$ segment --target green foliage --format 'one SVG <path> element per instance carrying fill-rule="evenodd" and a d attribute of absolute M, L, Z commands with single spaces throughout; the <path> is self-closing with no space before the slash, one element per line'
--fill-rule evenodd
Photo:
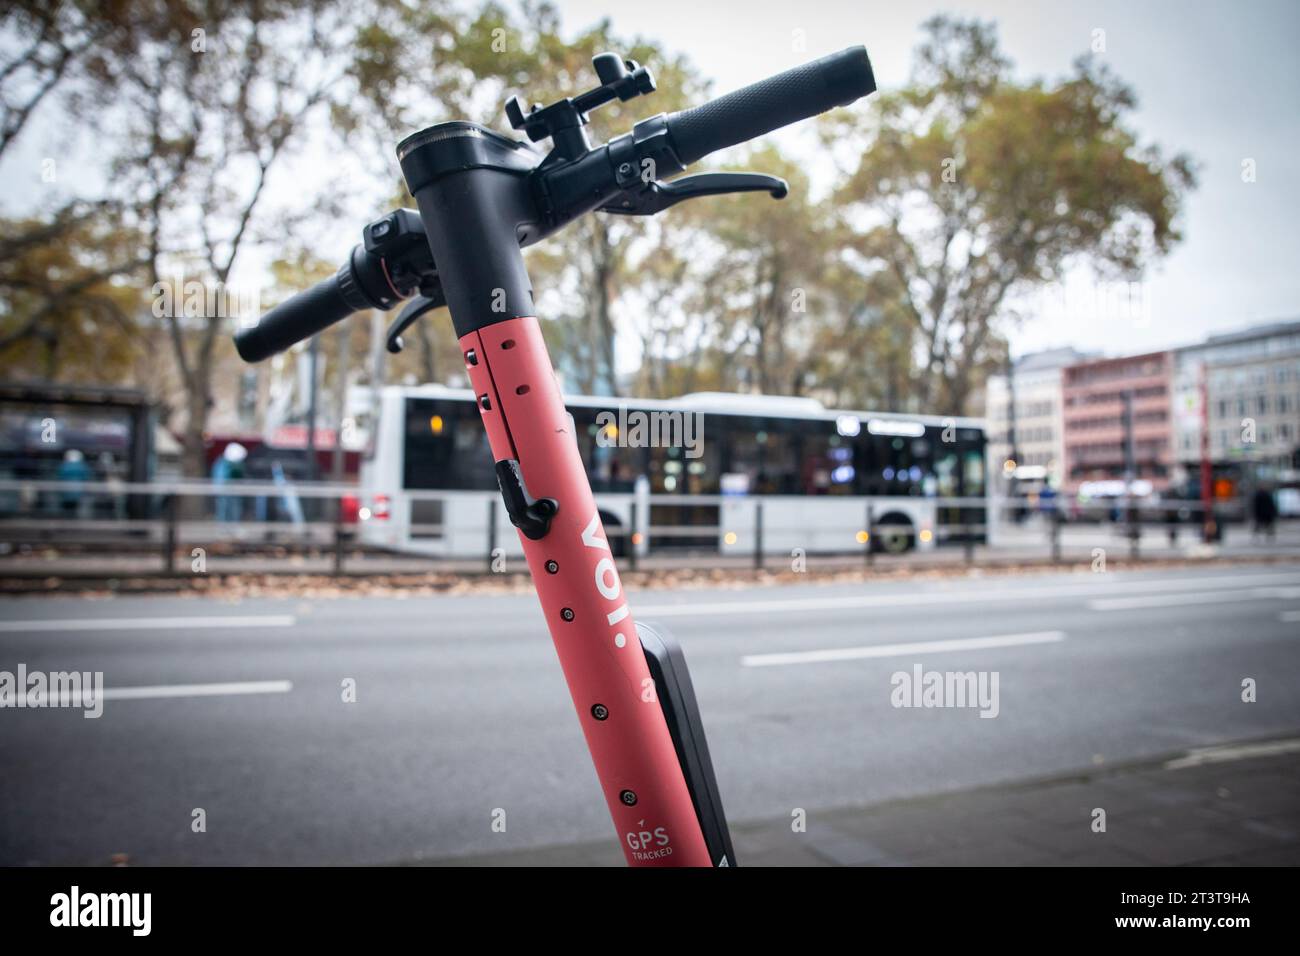
<path fill-rule="evenodd" d="M 697 200 L 651 220 L 591 215 L 527 253 L 539 310 L 557 365 L 571 389 L 663 395 L 714 388 L 812 395 L 836 405 L 960 413 L 990 367 L 1003 360 L 1014 298 L 1083 262 L 1128 280 L 1179 242 L 1179 205 L 1195 181 L 1190 161 L 1145 144 L 1129 125 L 1134 93 L 1087 59 L 1059 83 L 1016 81 L 990 24 L 941 17 L 930 20 L 909 84 L 822 120 L 825 149 L 843 168 L 832 195 L 815 198 L 806 170 L 767 142 L 741 154 L 736 165 L 784 176 L 792 187 L 783 202 L 758 194 Z M 338 215 L 328 196 L 292 196 L 296 217 L 266 203 L 285 158 L 322 133 L 396 183 L 392 147 L 400 137 L 431 123 L 464 117 L 508 132 L 500 104 L 512 93 L 536 103 L 579 94 L 596 84 L 591 56 L 616 51 L 651 66 L 660 87 L 651 98 L 607 105 L 591 114 L 593 142 L 624 132 L 646 114 L 691 106 L 713 96 L 690 63 L 649 41 L 620 36 L 608 19 L 567 36 L 553 4 L 525 2 L 518 10 L 493 1 L 468 9 L 446 0 L 278 0 L 85 2 L 56 5 L 18 2 L 0 14 L 0 24 L 15 41 L 15 61 L 0 65 L 0 155 L 41 105 L 57 100 L 68 123 L 91 127 L 109 192 L 88 216 L 77 202 L 7 226 L 0 266 L 0 358 L 9 373 L 121 380 L 134 353 L 156 368 L 160 336 L 170 342 L 172 369 L 158 380 L 181 385 L 170 401 L 185 413 L 187 447 L 196 468 L 207 415 L 216 395 L 237 388 L 227 319 L 159 326 L 147 313 L 147 289 L 179 264 L 205 281 L 226 282 L 253 242 L 302 249 L 300 225 L 328 223 Z M 461 372 L 450 324 L 436 315 L 411 331 L 405 353 L 388 361 L 387 380 L 447 380 Z M 328 367 L 371 378 L 369 364 L 354 359 L 377 346 L 365 319 L 321 341 Z M 274 299 L 327 274 L 313 255 L 287 254 L 273 265 Z M 640 351 L 640 365 L 629 381 L 619 349 Z"/>
<path fill-rule="evenodd" d="M 0 376 L 3 380 L 92 381 L 122 382 L 134 379 L 144 335 L 140 325 L 143 297 L 137 284 L 124 280 L 122 273 L 138 266 L 142 256 L 141 236 L 118 225 L 108 208 L 74 203 L 48 219 L 0 220 L 0 353 Z"/>
<path fill-rule="evenodd" d="M 1143 147 L 1125 119 L 1136 103 L 1132 90 L 1085 59 L 1076 62 L 1073 75 L 1056 85 L 1014 82 L 991 25 L 939 17 L 929 21 L 911 85 L 879 96 L 871 113 L 840 111 L 825 123 L 827 143 L 853 145 L 846 178 L 835 197 L 853 267 L 875 303 L 911 324 L 918 356 L 914 395 L 922 408 L 960 413 L 988 368 L 1005 354 L 1006 305 L 1011 297 L 1060 278 L 1065 270 L 1084 261 L 1106 275 L 1135 279 L 1148 261 L 1167 252 L 1181 238 L 1175 223 L 1183 194 L 1195 184 L 1191 163 L 1184 155 L 1165 159 L 1156 147 Z"/>

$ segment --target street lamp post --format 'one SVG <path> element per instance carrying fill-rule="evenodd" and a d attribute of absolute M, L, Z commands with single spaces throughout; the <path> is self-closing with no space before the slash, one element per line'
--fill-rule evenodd
<path fill-rule="evenodd" d="M 1132 487 L 1137 475 L 1137 469 L 1133 422 L 1133 390 L 1125 389 L 1121 394 L 1122 401 L 1123 455 L 1124 460 L 1123 471 L 1123 500 L 1126 517 L 1131 556 L 1137 558 L 1139 531 L 1136 520 L 1137 510 L 1132 493 Z"/>
<path fill-rule="evenodd" d="M 312 481 L 316 480 L 318 473 L 316 458 L 316 428 L 318 409 L 319 336 L 313 336 L 310 343 L 309 352 L 309 401 L 306 443 L 307 457 L 307 480 Z"/>

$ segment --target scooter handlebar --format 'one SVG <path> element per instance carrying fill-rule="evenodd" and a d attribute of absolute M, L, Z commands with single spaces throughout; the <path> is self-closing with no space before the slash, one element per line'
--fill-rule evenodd
<path fill-rule="evenodd" d="M 671 114 L 667 119 L 669 134 L 682 165 L 689 165 L 717 150 L 742 143 L 776 129 L 819 114 L 837 106 L 846 105 L 877 89 L 865 46 L 859 45 L 799 66 L 740 89 L 698 107 Z"/>
<path fill-rule="evenodd" d="M 309 288 L 292 296 L 261 316 L 257 324 L 238 330 L 233 338 L 240 358 L 249 363 L 259 362 L 274 355 L 344 319 L 358 309 L 346 299 L 336 275 L 321 281 Z"/>

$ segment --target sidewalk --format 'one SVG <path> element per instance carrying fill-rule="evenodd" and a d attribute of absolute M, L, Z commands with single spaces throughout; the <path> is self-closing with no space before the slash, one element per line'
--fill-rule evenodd
<path fill-rule="evenodd" d="M 202 572 L 192 572 L 189 556 L 181 556 L 173 573 L 163 572 L 159 557 L 58 556 L 47 560 L 28 557 L 0 557 L 0 594 L 44 594 L 93 591 L 143 593 L 214 592 L 260 594 L 315 592 L 383 593 L 397 590 L 405 594 L 486 591 L 531 592 L 532 586 L 523 559 L 510 559 L 498 572 L 488 572 L 485 562 L 455 562 L 374 556 L 349 559 L 343 574 L 332 573 L 332 557 L 289 555 L 260 559 L 208 555 Z M 803 583 L 809 581 L 860 581 L 929 576 L 1090 570 L 1098 559 L 1095 551 L 1064 550 L 1057 561 L 1048 555 L 980 547 L 968 562 L 961 548 L 901 556 L 875 555 L 869 564 L 862 555 L 811 555 L 797 573 L 780 556 L 770 556 L 758 570 L 751 557 L 707 555 L 658 555 L 640 560 L 634 569 L 626 558 L 617 559 L 621 577 L 633 587 L 675 588 L 717 584 Z M 1127 547 L 1106 549 L 1107 568 L 1132 570 L 1290 563 L 1300 558 L 1300 546 L 1279 545 L 1255 548 L 1194 546 L 1178 550 L 1147 548 L 1136 561 L 1128 556 Z"/>
<path fill-rule="evenodd" d="M 808 813 L 806 833 L 793 833 L 789 818 L 731 825 L 735 850 L 741 866 L 1063 866 L 1300 865 L 1300 736 L 1196 750 L 1138 764 L 1091 768 L 1066 776 L 885 803 L 876 806 Z M 426 861 L 432 865 L 517 866 L 622 866 L 624 861 L 612 836 L 609 840 L 479 856 Z M 1092 832 L 1094 808 L 1106 810 L 1106 832 Z"/>

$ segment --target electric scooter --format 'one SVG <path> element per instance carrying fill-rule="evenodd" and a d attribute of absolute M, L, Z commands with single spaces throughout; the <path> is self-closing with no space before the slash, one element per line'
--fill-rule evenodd
<path fill-rule="evenodd" d="M 585 129 L 591 109 L 655 91 L 650 70 L 610 52 L 592 59 L 600 85 L 584 94 L 527 110 L 518 96 L 505 105 L 510 125 L 533 143 L 551 140 L 548 153 L 471 122 L 443 122 L 407 137 L 396 147 L 401 169 L 419 210 L 399 209 L 371 223 L 336 275 L 283 302 L 234 337 L 237 350 L 246 362 L 262 361 L 360 310 L 403 307 L 387 333 L 387 349 L 400 351 L 402 331 L 434 308 L 448 306 L 487 435 L 504 504 L 520 540 L 628 864 L 636 866 L 735 866 L 736 861 L 691 681 L 681 650 L 665 630 L 633 621 L 537 319 L 522 250 L 589 212 L 649 216 L 691 198 L 761 190 L 778 199 L 787 194 L 785 181 L 756 173 L 705 173 L 667 180 L 706 155 L 869 95 L 876 87 L 866 49 L 859 45 L 779 74 L 695 108 L 642 120 L 630 132 L 593 147 Z"/>

